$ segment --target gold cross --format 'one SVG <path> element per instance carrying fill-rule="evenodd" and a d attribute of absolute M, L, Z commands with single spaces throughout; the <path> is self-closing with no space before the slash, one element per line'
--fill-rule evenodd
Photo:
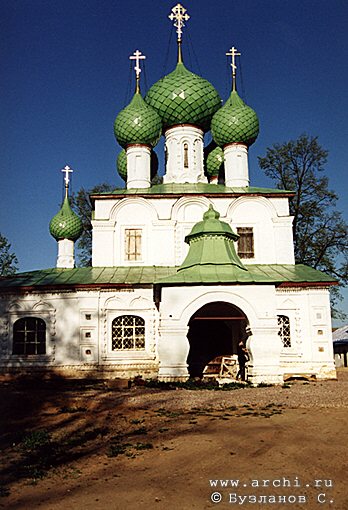
<path fill-rule="evenodd" d="M 64 182 L 65 180 L 65 187 L 68 188 L 70 180 L 69 177 L 69 173 L 72 173 L 73 171 L 67 164 L 61 171 L 65 173 Z"/>
<path fill-rule="evenodd" d="M 134 69 L 136 73 L 136 78 L 139 79 L 140 74 L 141 70 L 140 65 L 140 60 L 146 59 L 146 56 L 142 54 L 139 50 L 137 50 L 128 58 L 131 60 L 135 60 L 136 65 L 135 65 Z"/>
<path fill-rule="evenodd" d="M 232 78 L 233 90 L 236 90 L 236 71 L 237 67 L 235 63 L 235 60 L 236 56 L 241 56 L 241 52 L 240 54 L 237 49 L 233 46 L 230 50 L 230 51 L 226 53 L 226 56 L 231 56 L 231 64 L 230 64 L 232 68 Z"/>
<path fill-rule="evenodd" d="M 178 41 L 181 41 L 182 29 L 185 26 L 184 21 L 188 21 L 190 17 L 187 13 L 187 9 L 186 9 L 179 3 L 174 7 L 172 9 L 172 13 L 168 16 L 170 20 L 174 21 L 174 25 L 177 29 L 176 31 L 178 35 Z"/>

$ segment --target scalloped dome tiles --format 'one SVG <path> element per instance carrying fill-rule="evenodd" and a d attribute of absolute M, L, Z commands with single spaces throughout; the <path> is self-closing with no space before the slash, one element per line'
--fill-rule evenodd
<path fill-rule="evenodd" d="M 222 149 L 218 146 L 213 149 L 208 155 L 206 159 L 206 171 L 209 176 L 218 176 L 222 167 L 224 163 L 224 154 Z"/>
<path fill-rule="evenodd" d="M 256 140 L 259 132 L 259 123 L 258 118 L 254 110 L 245 104 L 243 100 L 238 95 L 236 91 L 233 91 L 223 107 L 215 113 L 212 119 L 211 126 L 211 130 L 214 141 L 221 147 L 230 143 L 242 143 L 249 146 Z"/>
<path fill-rule="evenodd" d="M 67 197 L 65 197 L 63 204 L 60 210 L 51 220 L 49 226 L 49 230 L 51 235 L 58 241 L 62 239 L 67 239 L 72 241 L 76 241 L 81 235 L 83 230 L 83 226 L 81 221 L 79 217 L 73 212 L 70 206 L 69 201 Z"/>
<path fill-rule="evenodd" d="M 210 130 L 210 122 L 213 115 L 221 107 L 221 100 L 219 94 L 211 84 L 206 80 L 188 70 L 183 63 L 178 63 L 174 71 L 157 82 L 150 88 L 145 98 L 146 103 L 155 109 L 161 117 L 164 129 L 177 125 L 184 124 L 190 124 L 198 126 L 204 131 Z"/>
<path fill-rule="evenodd" d="M 160 138 L 162 130 L 162 122 L 157 112 L 152 107 L 145 103 L 140 93 L 135 93 L 132 100 L 129 105 L 122 110 L 118 115 L 114 124 L 114 130 L 115 136 L 119 144 L 124 147 L 130 144 L 140 144 L 149 145 L 153 147 L 157 144 Z"/>

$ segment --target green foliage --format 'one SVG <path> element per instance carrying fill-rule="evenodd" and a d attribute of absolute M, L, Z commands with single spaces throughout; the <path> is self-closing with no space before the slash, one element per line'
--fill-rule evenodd
<path fill-rule="evenodd" d="M 91 266 L 92 256 L 92 226 L 91 222 L 92 216 L 92 204 L 90 200 L 90 195 L 95 194 L 112 191 L 114 187 L 106 183 L 102 183 L 87 190 L 82 188 L 75 194 L 71 195 L 71 200 L 72 208 L 81 219 L 83 227 L 83 231 L 77 243 L 77 249 L 78 265 L 84 267 Z"/>
<path fill-rule="evenodd" d="M 200 380 L 190 379 L 185 382 L 164 382 L 153 379 L 145 380 L 145 387 L 156 388 L 166 390 L 174 390 L 178 388 L 182 389 L 193 390 L 204 390 L 223 391 L 227 391 L 231 390 L 242 389 L 249 385 L 247 384 L 234 381 L 221 385 L 215 380 L 208 381 Z"/>
<path fill-rule="evenodd" d="M 38 449 L 39 448 L 46 447 L 51 441 L 51 435 L 47 430 L 43 429 L 41 430 L 36 430 L 32 431 L 25 436 L 21 442 L 21 450 L 24 452 L 30 452 Z"/>
<path fill-rule="evenodd" d="M 10 252 L 11 245 L 6 238 L 0 232 L 0 276 L 5 276 L 15 274 L 18 268 L 18 260 L 15 254 Z"/>
<path fill-rule="evenodd" d="M 294 191 L 295 195 L 290 200 L 290 214 L 294 216 L 293 229 L 296 262 L 305 264 L 316 269 L 323 271 L 339 281 L 341 286 L 346 285 L 348 281 L 348 226 L 341 214 L 336 208 L 338 197 L 336 193 L 329 189 L 328 177 L 322 174 L 327 162 L 328 152 L 319 145 L 317 137 L 312 137 L 304 133 L 297 139 L 268 148 L 265 157 L 259 157 L 259 163 L 265 174 L 276 182 L 277 188 Z M 332 301 L 334 314 L 342 319 L 345 315 L 334 308 L 341 296 L 338 288 L 334 288 L 332 292 Z"/>

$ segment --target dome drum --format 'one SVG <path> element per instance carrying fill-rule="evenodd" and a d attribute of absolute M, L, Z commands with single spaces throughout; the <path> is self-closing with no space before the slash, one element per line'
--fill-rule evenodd
<path fill-rule="evenodd" d="M 206 183 L 207 179 L 204 174 L 203 159 L 204 161 L 203 148 L 203 131 L 198 127 L 188 124 L 181 124 L 167 129 L 165 134 L 166 144 L 166 171 L 163 180 L 164 184 L 171 183 L 194 183 L 201 182 Z"/>

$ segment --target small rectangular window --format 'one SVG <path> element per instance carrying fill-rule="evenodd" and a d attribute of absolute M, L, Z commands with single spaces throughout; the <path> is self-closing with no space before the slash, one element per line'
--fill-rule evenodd
<path fill-rule="evenodd" d="M 141 260 L 141 243 L 142 233 L 141 229 L 125 229 L 125 256 L 126 260 L 133 261 Z"/>
<path fill-rule="evenodd" d="M 254 249 L 253 228 L 251 227 L 238 227 L 237 232 L 240 237 L 239 238 L 237 246 L 238 256 L 242 258 L 254 258 Z"/>
<path fill-rule="evenodd" d="M 91 338 L 91 333 L 92 332 L 89 331 L 85 332 L 85 338 Z"/>
<path fill-rule="evenodd" d="M 85 320 L 91 320 L 91 314 L 85 314 Z"/>

